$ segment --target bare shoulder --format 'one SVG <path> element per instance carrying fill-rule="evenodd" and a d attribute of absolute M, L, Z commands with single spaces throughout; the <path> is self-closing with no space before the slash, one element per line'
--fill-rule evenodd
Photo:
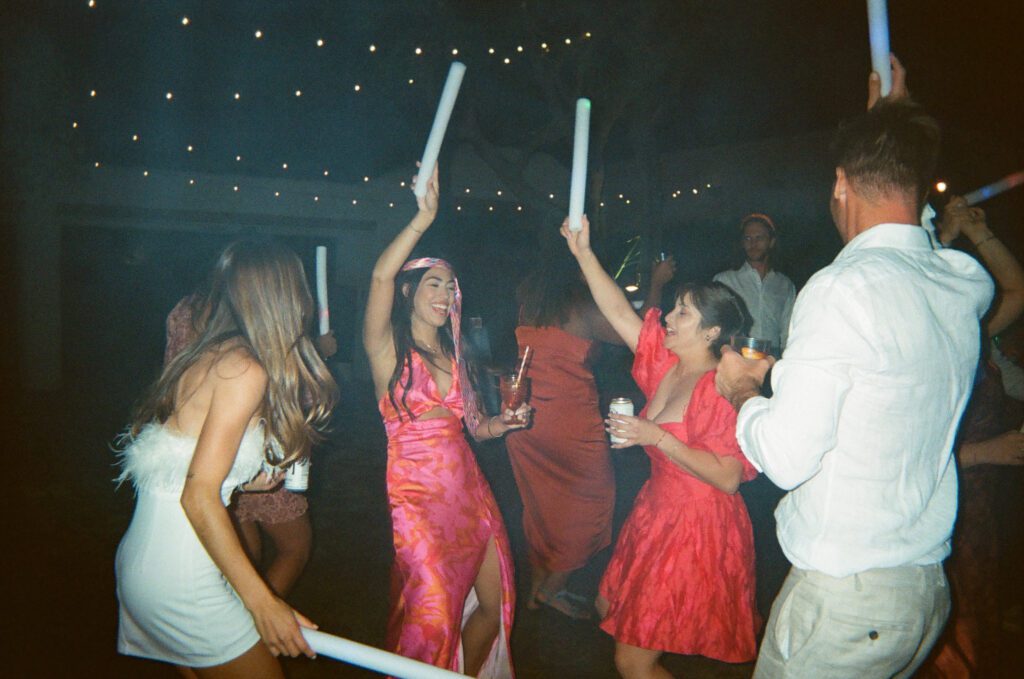
<path fill-rule="evenodd" d="M 210 372 L 216 387 L 245 390 L 257 390 L 262 393 L 265 389 L 268 381 L 267 372 L 257 359 L 246 347 L 236 346 L 225 350 L 215 358 Z"/>

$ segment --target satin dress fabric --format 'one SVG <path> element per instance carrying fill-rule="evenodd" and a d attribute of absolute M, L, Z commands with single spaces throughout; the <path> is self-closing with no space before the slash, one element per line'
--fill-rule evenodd
<path fill-rule="evenodd" d="M 478 604 L 474 586 L 488 543 L 493 540 L 498 554 L 501 578 L 501 621 L 498 635 L 478 677 L 512 677 L 510 642 L 514 608 L 514 577 L 509 541 L 496 503 L 465 436 L 462 424 L 463 408 L 458 371 L 452 362 L 453 382 L 447 394 L 442 395 L 422 359 L 415 351 L 395 389 L 397 408 L 386 393 L 378 404 L 388 437 L 387 489 L 392 521 L 395 553 L 391 584 L 392 606 L 388 624 L 388 647 L 395 653 L 460 673 L 463 667 L 461 628 Z M 422 415 L 435 407 L 446 408 L 452 415 L 421 420 Z M 403 388 L 411 369 L 412 379 L 408 389 Z"/>
<path fill-rule="evenodd" d="M 755 601 L 754 547 L 750 519 L 739 493 L 730 495 L 684 471 L 655 446 L 644 447 L 651 462 L 651 475 L 638 495 L 632 511 L 622 529 L 610 563 L 600 585 L 600 593 L 611 605 L 600 627 L 620 642 L 647 649 L 704 656 L 732 663 L 752 661 L 757 653 L 755 636 L 761 624 Z M 685 412 L 679 413 L 679 422 L 661 422 L 660 427 L 690 447 L 741 461 L 744 482 L 757 476 L 756 469 L 743 457 L 735 437 L 736 412 L 715 390 L 713 370 L 699 378 Z M 634 359 L 633 377 L 649 402 L 666 373 L 678 362 L 678 357 L 663 347 L 664 330 L 658 309 L 651 309 L 645 318 Z"/>
<path fill-rule="evenodd" d="M 598 393 L 590 364 L 595 343 L 553 327 L 520 326 L 515 331 L 521 354 L 529 345 L 531 353 L 528 375 L 531 381 L 530 405 L 534 408 L 531 428 L 510 432 L 506 437 L 506 445 L 523 505 L 523 525 L 532 564 L 554 572 L 573 571 L 583 566 L 592 555 L 611 543 L 611 523 L 614 506 L 615 480 L 599 405 Z"/>

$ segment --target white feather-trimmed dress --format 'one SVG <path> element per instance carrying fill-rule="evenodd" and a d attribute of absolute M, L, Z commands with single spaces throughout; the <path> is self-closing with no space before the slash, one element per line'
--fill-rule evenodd
<path fill-rule="evenodd" d="M 131 480 L 138 494 L 133 519 L 116 552 L 117 593 L 119 602 L 118 652 L 193 667 L 207 667 L 221 664 L 242 655 L 259 640 L 253 619 L 199 540 L 180 503 L 187 471 L 196 447 L 196 439 L 155 423 L 145 426 L 136 438 L 130 440 L 121 454 L 122 471 L 117 481 Z M 264 428 L 256 426 L 245 432 L 233 465 L 220 490 L 226 507 L 233 489 L 258 474 L 264 455 Z"/>

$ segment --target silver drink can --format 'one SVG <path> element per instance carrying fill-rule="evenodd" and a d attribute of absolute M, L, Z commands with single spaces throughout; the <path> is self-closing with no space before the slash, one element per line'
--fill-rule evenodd
<path fill-rule="evenodd" d="M 308 488 L 310 466 L 310 462 L 309 458 L 304 458 L 296 461 L 289 466 L 286 472 L 284 484 L 285 489 L 292 492 L 305 492 Z"/>
<path fill-rule="evenodd" d="M 617 414 L 630 416 L 634 416 L 634 405 L 630 398 L 622 397 L 617 397 L 611 401 L 609 409 L 609 414 Z M 611 434 L 610 441 L 614 444 L 622 443 L 626 440 Z"/>

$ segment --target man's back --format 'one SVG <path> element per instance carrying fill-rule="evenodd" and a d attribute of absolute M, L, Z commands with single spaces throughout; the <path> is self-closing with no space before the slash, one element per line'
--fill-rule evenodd
<path fill-rule="evenodd" d="M 956 509 L 956 479 L 950 456 L 956 426 L 970 391 L 979 349 L 979 320 L 992 296 L 992 283 L 980 265 L 962 252 L 933 252 L 922 229 L 912 225 L 877 225 L 851 241 L 831 265 L 812 277 L 796 301 L 789 347 L 772 376 L 776 397 L 743 409 L 738 428 L 762 449 L 790 451 L 769 460 L 764 469 L 777 484 L 792 490 L 777 508 L 780 542 L 794 565 L 840 577 L 865 569 L 940 562 L 948 553 L 948 541 Z M 756 409 L 771 411 L 747 432 L 744 428 Z"/>

